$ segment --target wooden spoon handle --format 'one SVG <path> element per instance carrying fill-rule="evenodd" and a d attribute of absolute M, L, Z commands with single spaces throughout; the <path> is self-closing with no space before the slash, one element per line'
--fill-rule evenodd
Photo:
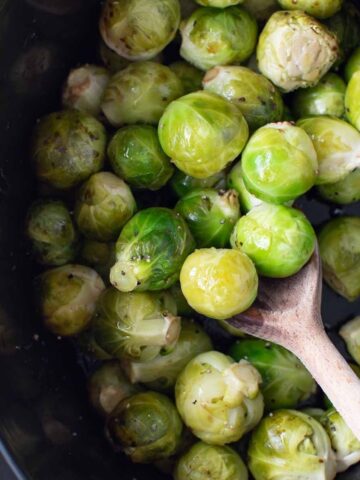
<path fill-rule="evenodd" d="M 353 432 L 356 437 L 360 440 L 360 380 L 330 340 L 322 328 L 314 334 L 297 339 L 297 347 L 292 349 L 309 371 L 333 404 Z"/>

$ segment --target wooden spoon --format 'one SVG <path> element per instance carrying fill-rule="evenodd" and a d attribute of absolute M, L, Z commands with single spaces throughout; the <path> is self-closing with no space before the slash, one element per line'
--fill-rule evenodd
<path fill-rule="evenodd" d="M 258 298 L 251 308 L 227 321 L 232 326 L 240 329 L 246 333 L 281 345 L 295 354 L 303 363 L 326 394 L 356 436 L 360 441 L 360 381 L 348 364 L 331 342 L 325 332 L 321 317 L 321 303 L 322 283 L 321 264 L 317 247 L 309 263 L 297 275 L 284 279 L 276 279 L 264 278 L 260 281 Z"/>

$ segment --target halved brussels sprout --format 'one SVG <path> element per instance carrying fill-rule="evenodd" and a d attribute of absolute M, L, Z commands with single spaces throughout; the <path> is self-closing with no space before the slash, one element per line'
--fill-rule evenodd
<path fill-rule="evenodd" d="M 290 207 L 268 204 L 264 204 L 253 209 L 238 221 L 231 237 L 231 244 L 233 248 L 238 249 L 246 253 L 254 263 L 259 274 L 269 277 L 282 278 L 290 276 L 298 272 L 307 262 L 314 251 L 316 238 L 313 228 L 303 213 Z"/>
<path fill-rule="evenodd" d="M 165 355 L 161 353 L 151 360 L 141 361 L 128 361 L 124 363 L 124 368 L 133 383 L 138 382 L 146 384 L 148 388 L 155 390 L 168 390 L 173 388 L 180 373 L 193 358 L 201 353 L 212 350 L 212 343 L 210 338 L 200 326 L 191 320 L 182 319 L 180 335 L 174 349 Z"/>
<path fill-rule="evenodd" d="M 261 390 L 264 396 L 265 406 L 268 411 L 281 408 L 296 408 L 300 402 L 308 399 L 316 390 L 316 384 L 310 374 L 298 359 L 289 351 L 278 345 L 258 339 L 245 339 L 236 341 L 230 349 L 229 353 L 234 360 L 239 361 L 242 359 L 249 361 L 260 373 L 263 381 Z"/>
<path fill-rule="evenodd" d="M 88 380 L 88 390 L 90 402 L 100 415 L 106 416 L 110 414 L 120 401 L 133 395 L 140 391 L 140 387 L 134 385 L 129 382 L 124 373 L 119 362 L 114 360 L 105 363 L 95 370 Z"/>
<path fill-rule="evenodd" d="M 354 73 L 351 78 L 346 89 L 345 100 L 346 116 L 350 123 L 360 131 L 360 104 L 359 100 L 360 92 L 360 71 Z"/>
<path fill-rule="evenodd" d="M 35 128 L 32 145 L 32 158 L 35 163 L 37 178 L 51 187 L 59 189 L 67 189 L 77 185 L 102 168 L 104 163 L 106 143 L 106 131 L 102 124 L 92 117 L 82 112 L 74 110 L 65 110 L 45 116 L 41 119 Z"/>
<path fill-rule="evenodd" d="M 175 207 L 175 211 L 181 214 L 187 222 L 196 242 L 198 247 L 215 247 L 222 248 L 229 245 L 230 236 L 236 222 L 240 215 L 240 211 L 237 193 L 235 190 L 221 191 L 217 191 L 214 189 L 195 189 L 184 196 L 179 200 Z"/>
<path fill-rule="evenodd" d="M 103 40 L 109 47 L 120 55 L 130 60 L 147 60 L 153 57 L 165 48 L 174 38 L 180 22 L 180 5 L 178 0 L 137 0 L 128 0 L 124 1 L 112 0 L 106 0 L 100 19 L 100 30 Z"/>
<path fill-rule="evenodd" d="M 360 295 L 360 217 L 340 217 L 332 220 L 326 224 L 321 231 L 318 238 L 323 268 L 323 275 L 324 279 L 332 289 L 350 301 L 355 301 Z"/>
<path fill-rule="evenodd" d="M 203 442 L 198 442 L 187 451 L 179 460 L 176 466 L 174 474 L 174 480 L 248 480 L 248 473 L 246 467 L 240 456 L 230 447 L 224 446 L 209 445 Z"/>
<path fill-rule="evenodd" d="M 343 117 L 345 110 L 345 96 L 346 86 L 344 81 L 337 75 L 333 73 L 329 73 L 324 76 L 316 86 L 301 90 L 296 91 L 293 97 L 292 104 L 292 110 L 297 117 L 304 117 L 322 115 L 326 115 L 338 117 Z"/>
<path fill-rule="evenodd" d="M 76 255 L 78 247 L 78 236 L 76 231 L 69 211 L 64 203 L 60 201 L 44 200 L 33 203 L 28 213 L 26 230 L 32 245 L 32 249 L 38 261 L 42 264 L 52 266 L 59 266 L 67 263 L 73 261 Z"/>
<path fill-rule="evenodd" d="M 96 303 L 105 286 L 100 276 L 93 270 L 87 267 L 79 265 L 67 265 L 53 269 L 48 270 L 39 277 L 37 284 L 38 301 L 45 326 L 54 334 L 62 336 L 73 336 L 79 334 L 88 327 L 95 309 Z"/>
<path fill-rule="evenodd" d="M 343 180 L 346 176 L 356 168 L 360 167 L 360 134 L 356 129 L 346 122 L 337 118 L 321 116 L 319 117 L 311 117 L 298 121 L 297 125 L 305 130 L 311 138 L 317 154 L 319 169 L 319 173 L 316 182 L 317 185 L 333 183 Z"/>
<path fill-rule="evenodd" d="M 179 97 L 183 94 L 183 89 L 181 81 L 169 67 L 153 62 L 140 62 L 131 64 L 126 68 L 115 74 L 111 79 L 104 93 L 102 104 L 102 109 L 107 119 L 113 126 L 118 127 L 124 124 L 144 123 L 157 124 L 166 106 L 173 100 Z"/>
<path fill-rule="evenodd" d="M 273 203 L 281 204 L 294 199 L 306 192 L 314 185 L 318 169 L 317 155 L 311 139 L 305 131 L 288 122 L 268 124 L 256 131 L 251 137 L 242 155 L 242 174 L 245 185 L 249 192 L 262 200 Z"/>
<path fill-rule="evenodd" d="M 175 302 L 177 307 L 177 311 L 178 315 L 182 317 L 185 316 L 191 316 L 194 314 L 194 310 L 190 307 L 185 298 L 182 292 L 181 287 L 179 282 L 176 282 L 169 290 L 169 292 L 172 296 Z"/>
<path fill-rule="evenodd" d="M 125 182 L 110 172 L 102 172 L 92 175 L 89 180 L 80 189 L 75 207 L 75 219 L 80 231 L 87 238 L 104 242 L 116 240 L 123 226 L 132 216 L 136 210 L 136 203 L 131 191 Z"/>
<path fill-rule="evenodd" d="M 198 249 L 187 258 L 181 270 L 180 279 L 182 291 L 189 304 L 199 313 L 218 320 L 224 320 L 246 310 L 254 301 L 257 295 L 258 279 L 254 265 L 247 255 L 237 250 L 219 249 Z"/>
<path fill-rule="evenodd" d="M 321 424 L 310 416 L 294 410 L 279 410 L 266 416 L 253 433 L 251 437 L 248 453 L 249 457 L 248 467 L 256 480 L 267 480 L 271 479 L 286 480 L 293 478 L 299 480 L 313 480 L 317 479 L 328 480 L 334 480 L 336 473 L 336 464 L 328 436 Z"/>
<path fill-rule="evenodd" d="M 198 68 L 205 70 L 209 69 L 218 65 L 224 65 L 243 62 L 253 53 L 256 45 L 258 29 L 256 21 L 249 12 L 237 6 L 233 6 L 225 9 L 220 9 L 203 7 L 195 10 L 190 17 L 182 22 L 180 28 L 182 39 L 180 54 L 183 58 Z"/>
<path fill-rule="evenodd" d="M 105 68 L 94 65 L 85 65 L 72 70 L 67 78 L 64 88 L 62 101 L 65 108 L 73 108 L 84 112 L 97 117 L 101 112 L 101 107 L 102 97 L 106 87 L 110 79 L 110 74 Z"/>
<path fill-rule="evenodd" d="M 110 269 L 115 261 L 115 243 L 105 243 L 87 239 L 84 239 L 80 251 L 80 256 L 81 262 L 90 267 L 94 269 L 103 279 L 107 284 L 109 280 Z"/>
<path fill-rule="evenodd" d="M 203 72 L 192 65 L 184 61 L 178 61 L 169 65 L 169 67 L 178 77 L 181 81 L 183 88 L 184 95 L 202 89 L 202 84 Z"/>
<path fill-rule="evenodd" d="M 355 361 L 360 365 L 360 316 L 358 316 L 353 319 L 347 322 L 343 325 L 339 331 L 340 336 L 342 337 L 346 344 L 347 349 L 350 354 Z"/>
<path fill-rule="evenodd" d="M 340 10 L 344 1 L 342 0 L 278 0 L 278 1 L 281 7 L 286 10 L 301 10 L 312 16 L 320 19 L 324 19 L 332 16 Z"/>
<path fill-rule="evenodd" d="M 359 47 L 354 50 L 352 54 L 349 58 L 344 68 L 344 75 L 346 82 L 349 82 L 353 74 L 359 71 L 360 71 L 360 47 Z"/>
<path fill-rule="evenodd" d="M 183 424 L 174 405 L 166 396 L 159 393 L 149 391 L 145 393 L 139 393 L 121 401 L 109 417 L 107 424 L 107 433 L 112 442 L 117 446 L 136 463 L 149 463 L 166 458 L 176 453 L 182 441 Z"/>
<path fill-rule="evenodd" d="M 221 190 L 226 189 L 226 175 L 225 171 L 221 171 L 207 178 L 201 179 L 195 178 L 188 175 L 177 169 L 170 182 L 172 188 L 176 195 L 181 198 L 196 188 L 213 188 L 217 190 Z"/>
<path fill-rule="evenodd" d="M 281 11 L 273 14 L 268 21 L 259 38 L 257 49 L 257 55 L 260 72 L 287 93 L 300 87 L 304 88 L 314 86 L 327 72 L 339 57 L 339 48 L 336 36 L 323 25 L 313 18 L 301 11 Z"/>
<path fill-rule="evenodd" d="M 222 445 L 237 441 L 260 421 L 263 413 L 263 400 L 259 387 L 261 377 L 257 370 L 246 361 L 236 363 L 229 357 L 219 352 L 211 351 L 199 355 L 189 362 L 178 378 L 175 389 L 176 406 L 184 422 L 192 431 L 194 435 L 209 444 L 216 445 Z"/>
<path fill-rule="evenodd" d="M 248 191 L 244 183 L 241 162 L 237 162 L 232 169 L 228 177 L 228 184 L 229 188 L 237 190 L 240 205 L 241 213 L 245 214 L 251 210 L 251 209 L 264 203 L 264 202 Z"/>
<path fill-rule="evenodd" d="M 147 292 L 139 292 L 123 293 L 110 286 L 101 296 L 98 302 L 96 312 L 93 320 L 94 338 L 101 348 L 114 357 L 121 359 L 125 358 L 142 360 L 146 361 L 155 358 L 161 351 L 166 352 L 174 347 L 179 337 L 181 325 L 180 318 L 176 316 L 176 305 L 170 294 L 166 292 L 153 293 Z"/>
<path fill-rule="evenodd" d="M 160 290 L 171 287 L 179 278 L 180 270 L 185 258 L 195 249 L 195 243 L 186 223 L 180 215 L 167 208 L 154 207 L 140 211 L 123 228 L 116 245 L 116 256 L 117 260 L 110 273 L 110 281 L 119 290 L 125 292 L 136 290 L 140 291 L 149 290 Z"/>
<path fill-rule="evenodd" d="M 261 75 L 254 72 L 248 68 L 239 66 L 217 66 L 207 72 L 203 80 L 203 85 L 205 90 L 221 95 L 239 107 L 243 114 L 251 130 L 255 130 L 268 123 L 282 120 L 283 112 L 283 103 L 281 95 L 273 84 L 268 79 Z"/>
<path fill-rule="evenodd" d="M 252 14 L 257 20 L 262 22 L 267 20 L 275 11 L 280 9 L 279 5 L 277 0 L 244 0 L 242 6 Z"/>
<path fill-rule="evenodd" d="M 207 178 L 221 171 L 240 154 L 244 147 L 248 138 L 248 126 L 239 108 L 223 98 L 213 93 L 200 91 L 185 96 L 171 103 L 166 109 L 160 121 L 158 130 L 160 142 L 164 151 L 172 160 L 178 168 L 188 175 L 202 179 Z"/>
<path fill-rule="evenodd" d="M 342 472 L 346 470 L 351 466 L 359 462 L 360 462 L 360 441 L 356 438 L 339 413 L 333 408 L 324 413 L 324 415 L 319 419 L 325 429 L 330 439 L 332 447 L 335 453 L 337 468 L 337 472 Z"/>
<path fill-rule="evenodd" d="M 148 125 L 135 125 L 122 128 L 115 133 L 108 147 L 108 155 L 112 169 L 118 175 L 135 188 L 143 188 L 153 190 L 157 190 L 164 186 L 172 175 L 174 171 L 169 159 L 165 154 L 161 148 L 155 127 Z"/>
<path fill-rule="evenodd" d="M 318 191 L 321 197 L 334 203 L 344 205 L 356 202 L 360 200 L 360 168 L 356 168 L 348 174 L 345 178 L 334 183 L 328 184 L 318 185 Z"/>

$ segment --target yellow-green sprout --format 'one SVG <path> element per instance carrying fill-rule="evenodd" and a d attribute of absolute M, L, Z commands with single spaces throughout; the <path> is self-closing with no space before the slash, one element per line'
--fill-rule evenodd
<path fill-rule="evenodd" d="M 350 354 L 355 361 L 360 365 L 360 316 L 358 316 L 353 319 L 347 322 L 343 325 L 339 331 L 340 336 L 342 337 L 346 344 L 347 349 Z"/>
<path fill-rule="evenodd" d="M 312 16 L 320 19 L 324 19 L 332 16 L 340 10 L 344 0 L 282 0 L 278 0 L 281 7 L 286 10 L 301 10 Z"/>
<path fill-rule="evenodd" d="M 346 90 L 345 98 L 345 102 L 346 116 L 350 123 L 360 131 L 360 104 L 359 100 L 360 94 L 360 71 L 356 72 L 352 75 Z"/>
<path fill-rule="evenodd" d="M 348 173 L 346 177 L 334 183 L 319 185 L 317 189 L 321 197 L 327 200 L 337 204 L 345 205 L 350 204 L 356 202 L 360 200 L 360 167 Z"/>
<path fill-rule="evenodd" d="M 359 47 L 354 50 L 352 54 L 349 58 L 344 68 L 344 76 L 346 81 L 349 82 L 353 74 L 359 71 L 360 71 L 360 47 Z"/>

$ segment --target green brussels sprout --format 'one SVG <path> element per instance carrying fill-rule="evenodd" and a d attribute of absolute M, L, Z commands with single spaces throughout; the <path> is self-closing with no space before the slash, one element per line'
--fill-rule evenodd
<path fill-rule="evenodd" d="M 148 463 L 167 458 L 177 452 L 182 441 L 183 424 L 174 405 L 166 396 L 159 393 L 149 391 L 145 393 L 139 393 L 121 401 L 109 417 L 107 424 L 107 433 L 113 443 L 117 446 L 136 463 Z"/>
<path fill-rule="evenodd" d="M 346 117 L 353 126 L 359 130 L 360 130 L 360 105 L 359 101 L 360 89 L 360 71 L 354 73 L 351 78 L 346 89 L 345 100 Z"/>
<path fill-rule="evenodd" d="M 117 289 L 124 292 L 154 290 L 162 290 L 170 287 L 179 279 L 180 269 L 187 256 L 195 249 L 195 243 L 186 223 L 180 215 L 167 208 L 154 207 L 143 210 L 136 214 L 123 228 L 116 245 L 116 256 L 117 260 L 110 272 L 110 281 Z"/>
<path fill-rule="evenodd" d="M 332 16 L 340 10 L 342 6 L 343 0 L 296 0 L 295 2 L 292 0 L 278 0 L 278 2 L 283 9 L 290 10 L 301 10 L 312 16 L 317 18 L 322 19 L 328 18 Z"/>
<path fill-rule="evenodd" d="M 321 424 L 310 416 L 294 410 L 278 410 L 264 418 L 252 434 L 248 452 L 249 459 L 248 466 L 255 480 L 267 480 L 271 479 L 282 480 L 294 479 L 299 480 L 313 480 L 317 479 L 328 480 L 333 480 L 336 473 L 336 465 L 329 438 Z"/>
<path fill-rule="evenodd" d="M 301 87 L 304 88 L 314 86 L 328 71 L 339 57 L 339 46 L 335 35 L 315 19 L 301 11 L 281 11 L 273 14 L 268 21 L 259 38 L 257 49 L 257 56 L 260 72 L 268 78 L 287 93 Z"/>
<path fill-rule="evenodd" d="M 118 127 L 124 124 L 131 124 L 142 123 L 157 124 L 167 105 L 173 100 L 179 97 L 183 94 L 183 89 L 181 81 L 169 67 L 153 62 L 140 62 L 131 64 L 126 68 L 118 72 L 111 78 L 105 91 L 102 102 L 102 109 L 107 119 L 113 126 Z"/>
<path fill-rule="evenodd" d="M 297 125 L 305 130 L 311 138 L 317 154 L 319 168 L 319 172 L 316 181 L 317 185 L 333 183 L 343 180 L 346 176 L 356 168 L 360 167 L 360 133 L 353 127 L 346 122 L 340 119 L 322 116 L 318 117 L 311 117 L 298 121 Z"/>
<path fill-rule="evenodd" d="M 123 57 L 132 60 L 147 60 L 153 57 L 165 48 L 174 38 L 180 23 L 180 6 L 178 0 L 153 0 L 150 2 L 147 0 L 126 0 L 120 2 L 116 0 L 106 0 L 100 19 L 100 31 L 103 39 L 107 46 Z"/>
<path fill-rule="evenodd" d="M 240 456 L 231 448 L 227 446 L 223 446 L 209 445 L 203 442 L 198 442 L 187 451 L 179 460 L 176 466 L 174 474 L 174 480 L 248 480 L 248 473 L 246 467 Z"/>
<path fill-rule="evenodd" d="M 159 141 L 155 127 L 148 125 L 134 125 L 121 128 L 115 133 L 108 147 L 108 155 L 112 169 L 118 175 L 126 181 L 133 187 L 143 189 L 158 190 L 167 183 L 174 171 L 169 159 L 162 150 Z"/>
<path fill-rule="evenodd" d="M 237 162 L 232 169 L 228 177 L 228 184 L 229 188 L 237 190 L 240 206 L 241 212 L 246 214 L 253 208 L 258 206 L 264 203 L 264 202 L 248 191 L 244 183 L 241 162 Z"/>
<path fill-rule="evenodd" d="M 130 383 L 126 377 L 118 361 L 109 361 L 100 366 L 90 377 L 88 381 L 88 390 L 90 402 L 95 409 L 100 415 L 107 416 L 112 412 L 119 402 L 139 392 L 140 388 Z"/>
<path fill-rule="evenodd" d="M 258 286 L 258 278 L 254 265 L 247 255 L 237 250 L 209 248 L 197 250 L 186 259 L 182 268 L 180 276 L 181 287 L 185 297 L 190 306 L 199 313 L 218 320 L 223 320 L 240 313 L 249 308 L 256 298 Z"/>
<path fill-rule="evenodd" d="M 261 419 L 263 412 L 263 398 L 259 388 L 261 377 L 255 368 L 245 361 L 236 363 L 229 357 L 219 352 L 211 351 L 199 355 L 189 362 L 178 378 L 175 389 L 176 406 L 184 422 L 192 431 L 194 435 L 211 445 L 222 445 L 238 441 L 242 436 L 253 428 Z"/>
<path fill-rule="evenodd" d="M 266 125 L 255 132 L 251 137 L 243 152 L 241 164 L 243 180 L 248 191 L 260 199 L 270 203 L 282 204 L 298 197 L 307 191 L 314 185 L 318 169 L 317 156 L 314 146 L 308 134 L 303 130 L 288 122 L 281 122 Z"/>
<path fill-rule="evenodd" d="M 350 354 L 355 361 L 360 365 L 360 316 L 358 316 L 353 319 L 347 322 L 343 325 L 339 331 L 340 336 L 342 337 L 346 344 L 347 349 Z"/>
<path fill-rule="evenodd" d="M 184 196 L 178 201 L 174 210 L 181 214 L 188 224 L 198 247 L 215 247 L 222 248 L 229 245 L 230 236 L 236 222 L 240 215 L 240 211 L 237 193 L 233 190 L 223 191 L 217 191 L 214 189 L 195 189 Z"/>
<path fill-rule="evenodd" d="M 343 80 L 337 75 L 333 73 L 327 73 L 316 86 L 301 90 L 297 90 L 293 96 L 292 107 L 294 114 L 298 117 L 304 117 L 322 115 L 326 115 L 338 117 L 343 117 L 345 110 L 345 96 L 346 86 Z"/>
<path fill-rule="evenodd" d="M 221 95 L 239 107 L 245 118 L 251 130 L 255 130 L 268 123 L 282 120 L 283 112 L 283 103 L 281 95 L 271 82 L 262 75 L 254 72 L 248 68 L 239 66 L 217 66 L 207 72 L 203 80 L 203 85 L 205 90 Z"/>
<path fill-rule="evenodd" d="M 243 0 L 195 0 L 197 4 L 207 7 L 224 8 L 226 8 L 230 6 L 233 6 L 238 4 L 243 3 Z"/>
<path fill-rule="evenodd" d="M 127 67 L 131 62 L 131 61 L 121 56 L 107 46 L 105 42 L 101 39 L 99 46 L 99 55 L 103 63 L 108 70 L 113 74 L 114 74 Z"/>
<path fill-rule="evenodd" d="M 79 334 L 88 327 L 95 309 L 96 303 L 105 286 L 100 276 L 93 270 L 87 267 L 79 265 L 66 265 L 54 269 L 48 270 L 39 277 L 37 284 L 38 299 L 41 313 L 45 326 L 53 333 L 60 336 L 73 336 Z"/>
<path fill-rule="evenodd" d="M 180 28 L 182 39 L 180 54 L 183 58 L 201 70 L 206 70 L 219 65 L 224 65 L 244 62 L 253 52 L 256 45 L 258 29 L 256 21 L 249 12 L 237 6 L 233 6 L 225 9 L 220 9 L 203 7 L 194 11 L 190 17 L 182 22 Z"/>
<path fill-rule="evenodd" d="M 202 84 L 203 72 L 192 65 L 184 61 L 178 61 L 169 65 L 169 67 L 178 77 L 181 80 L 184 94 L 187 94 L 202 89 Z"/>
<path fill-rule="evenodd" d="M 318 239 L 323 268 L 323 277 L 326 283 L 336 292 L 350 301 L 355 301 L 360 295 L 360 217 L 344 217 L 334 219 L 327 223 L 320 232 Z"/>
<path fill-rule="evenodd" d="M 277 0 L 244 0 L 242 6 L 252 14 L 258 21 L 262 22 L 267 20 L 274 12 L 280 8 Z"/>
<path fill-rule="evenodd" d="M 344 75 L 346 82 L 349 82 L 353 74 L 359 71 L 360 71 L 360 47 L 357 47 L 349 58 L 344 68 Z"/>
<path fill-rule="evenodd" d="M 96 313 L 93 320 L 94 338 L 101 348 L 112 356 L 120 359 L 127 358 L 147 361 L 153 359 L 161 352 L 167 352 L 173 348 L 179 337 L 181 325 L 180 318 L 176 316 L 176 305 L 170 294 L 166 292 L 137 292 L 123 293 L 110 286 L 100 297 L 97 306 Z"/>
<path fill-rule="evenodd" d="M 79 192 L 75 207 L 75 219 L 79 229 L 84 236 L 90 239 L 106 242 L 116 240 L 123 226 L 132 216 L 136 210 L 136 203 L 131 191 L 125 182 L 110 172 L 101 172 L 92 175 L 82 187 Z"/>
<path fill-rule="evenodd" d="M 165 355 L 161 353 L 151 360 L 141 361 L 128 361 L 124 363 L 124 368 L 128 376 L 133 383 L 140 382 L 146 384 L 149 389 L 156 390 L 168 390 L 173 388 L 180 373 L 193 358 L 201 353 L 212 350 L 212 343 L 210 338 L 199 325 L 190 320 L 183 319 L 181 323 L 181 331 L 177 342 L 173 350 Z"/>
<path fill-rule="evenodd" d="M 79 348 L 82 353 L 91 357 L 92 359 L 104 361 L 113 359 L 113 356 L 109 354 L 99 346 L 95 339 L 93 326 L 93 322 L 91 322 L 90 327 L 85 330 L 79 334 L 76 338 L 76 344 Z"/>
<path fill-rule="evenodd" d="M 92 174 L 100 170 L 103 166 L 105 156 L 106 140 L 106 134 L 104 126 L 94 118 L 82 112 L 74 110 L 65 110 L 45 116 L 41 119 L 35 128 L 32 145 L 32 157 L 35 164 L 37 177 L 40 181 L 56 189 L 67 189 L 75 186 L 85 180 Z"/>
<path fill-rule="evenodd" d="M 78 236 L 68 209 L 62 201 L 43 200 L 33 203 L 28 213 L 26 230 L 32 245 L 32 249 L 39 263 L 51 266 L 59 266 L 67 263 L 73 261 L 76 255 L 78 246 Z"/>
<path fill-rule="evenodd" d="M 284 348 L 278 345 L 258 339 L 249 338 L 236 341 L 230 348 L 229 354 L 234 360 L 239 361 L 242 359 L 249 361 L 260 373 L 263 381 L 261 390 L 264 396 L 265 406 L 268 411 L 281 408 L 296 408 L 300 402 L 308 399 L 316 390 L 316 384 L 312 377 L 296 356 Z"/>
<path fill-rule="evenodd" d="M 253 209 L 245 216 L 241 218 L 237 223 L 231 237 L 231 244 L 233 248 L 241 250 L 249 256 L 254 263 L 259 274 L 267 277 L 282 278 L 290 276 L 296 273 L 307 263 L 314 251 L 316 238 L 313 228 L 303 213 L 291 207 L 267 204 L 263 204 Z"/>
<path fill-rule="evenodd" d="M 360 168 L 355 168 L 354 170 L 347 174 L 347 176 L 341 180 L 335 183 L 319 185 L 317 189 L 321 197 L 332 202 L 337 204 L 346 205 L 360 200 Z"/>
<path fill-rule="evenodd" d="M 176 302 L 177 310 L 178 315 L 182 317 L 185 316 L 191 316 L 194 314 L 194 310 L 190 307 L 185 298 L 182 292 L 181 287 L 179 282 L 176 282 L 169 290 L 169 292 L 172 296 L 175 302 Z"/>
<path fill-rule="evenodd" d="M 320 418 L 324 415 L 325 411 L 323 409 L 319 408 L 312 407 L 308 407 L 301 410 L 301 412 L 313 418 L 318 421 L 320 421 Z"/>
<path fill-rule="evenodd" d="M 94 269 L 103 279 L 107 283 L 109 278 L 110 270 L 115 261 L 115 243 L 105 243 L 87 239 L 84 239 L 82 245 L 80 252 L 80 258 L 82 263 Z"/>
<path fill-rule="evenodd" d="M 346 470 L 351 466 L 359 462 L 360 462 L 360 441 L 356 438 L 339 413 L 332 407 L 330 410 L 326 411 L 320 420 L 328 435 L 336 458 L 337 472 L 342 472 Z"/>
<path fill-rule="evenodd" d="M 223 170 L 207 178 L 201 179 L 195 178 L 188 175 L 177 169 L 170 182 L 172 189 L 176 195 L 180 198 L 184 196 L 194 189 L 199 188 L 213 188 L 217 190 L 222 190 L 226 188 L 226 174 Z"/>
<path fill-rule="evenodd" d="M 92 65 L 84 65 L 72 70 L 67 78 L 64 88 L 62 101 L 65 108 L 73 108 L 84 112 L 90 115 L 97 116 L 101 114 L 101 101 L 106 87 L 110 79 L 110 73 L 103 67 Z"/>
<path fill-rule="evenodd" d="M 186 174 L 201 179 L 207 178 L 221 171 L 240 154 L 244 147 L 248 138 L 248 126 L 239 108 L 223 98 L 213 93 L 200 91 L 185 96 L 173 102 L 168 106 L 160 120 L 158 133 L 161 145 L 166 154 L 171 157 L 176 166 Z"/>

